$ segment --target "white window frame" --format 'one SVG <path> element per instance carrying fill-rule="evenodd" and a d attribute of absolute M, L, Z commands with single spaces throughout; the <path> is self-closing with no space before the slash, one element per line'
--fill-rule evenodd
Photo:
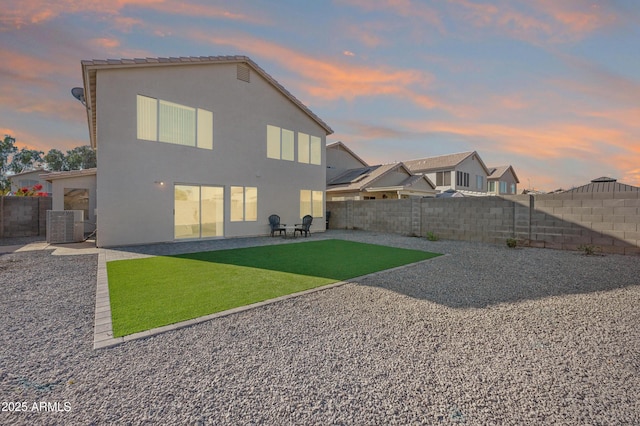
<path fill-rule="evenodd" d="M 230 222 L 253 222 L 257 221 L 258 187 L 230 186 Z M 252 193 L 255 194 L 255 202 L 247 202 Z M 238 197 L 239 194 L 240 200 L 234 200 L 234 197 Z"/>
<path fill-rule="evenodd" d="M 291 130 L 271 125 L 267 125 L 267 158 L 288 161 L 295 161 L 295 132 Z"/>
<path fill-rule="evenodd" d="M 303 189 L 300 192 L 300 219 L 307 215 L 310 215 L 315 218 L 322 218 L 324 215 L 324 191 L 309 190 Z"/>
<path fill-rule="evenodd" d="M 310 135 L 306 134 L 307 133 L 298 132 L 298 163 L 310 164 Z"/>
<path fill-rule="evenodd" d="M 469 188 L 469 172 L 457 171 L 456 174 L 456 186 L 458 187 L 462 187 Z"/>
<path fill-rule="evenodd" d="M 136 116 L 137 130 L 137 139 L 166 143 L 183 146 L 188 146 L 203 149 L 213 150 L 213 112 L 205 109 L 193 107 L 148 96 L 137 94 L 137 112 Z M 185 143 L 181 139 L 184 135 L 174 135 L 171 137 L 161 134 L 162 124 L 163 124 L 161 106 L 168 107 L 174 107 L 177 109 L 192 110 L 194 114 L 192 134 L 193 142 Z"/>

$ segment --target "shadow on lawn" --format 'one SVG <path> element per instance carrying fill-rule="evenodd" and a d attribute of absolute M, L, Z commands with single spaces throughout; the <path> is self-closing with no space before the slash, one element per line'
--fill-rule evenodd
<path fill-rule="evenodd" d="M 503 303 L 510 303 L 559 296 L 607 291 L 636 285 L 640 285 L 640 264 L 637 257 L 613 255 L 603 256 L 587 256 L 573 252 L 544 249 L 510 249 L 483 245 L 481 250 L 473 250 L 444 257 L 396 271 L 392 274 L 381 274 L 351 281 L 364 285 L 383 288 L 415 298 L 427 300 L 453 308 L 483 308 Z"/>
<path fill-rule="evenodd" d="M 177 258 L 226 264 L 318 277 L 333 279 L 340 281 L 432 258 L 440 255 L 434 253 L 340 240 L 333 240 L 329 239 L 298 244 L 288 244 L 182 254 L 171 256 Z"/>

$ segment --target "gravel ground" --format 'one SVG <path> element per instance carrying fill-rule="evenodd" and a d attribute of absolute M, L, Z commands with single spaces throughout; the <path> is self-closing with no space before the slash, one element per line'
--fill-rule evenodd
<path fill-rule="evenodd" d="M 382 424 L 557 424 L 640 425 L 640 262 L 638 256 L 586 256 L 576 253 L 448 241 L 429 242 L 424 239 L 359 232 L 332 231 L 312 238 L 336 237 L 439 252 L 447 255 L 402 269 L 384 273 L 334 288 L 108 349 L 92 350 L 97 255 L 55 256 L 45 251 L 0 255 L 0 380 L 1 424 L 234 424 Z M 17 402 L 28 412 L 14 412 Z"/>

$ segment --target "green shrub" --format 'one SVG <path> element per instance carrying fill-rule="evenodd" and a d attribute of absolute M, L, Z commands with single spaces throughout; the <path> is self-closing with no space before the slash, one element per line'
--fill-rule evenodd
<path fill-rule="evenodd" d="M 596 250 L 601 250 L 600 248 L 590 244 L 586 244 L 578 246 L 578 250 L 583 252 L 586 256 L 594 255 L 596 254 Z"/>
<path fill-rule="evenodd" d="M 439 238 L 435 233 L 431 232 L 427 232 L 426 238 L 430 241 L 438 241 L 439 239 Z"/>
<path fill-rule="evenodd" d="M 517 239 L 513 238 L 508 238 L 506 241 L 507 246 L 511 248 L 515 248 L 517 245 Z"/>

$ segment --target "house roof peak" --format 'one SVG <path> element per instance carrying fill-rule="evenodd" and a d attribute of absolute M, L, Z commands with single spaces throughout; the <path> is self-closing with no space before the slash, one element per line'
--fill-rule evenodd
<path fill-rule="evenodd" d="M 237 63 L 244 63 L 260 75 L 309 116 L 313 120 L 324 129 L 327 135 L 332 134 L 333 130 L 328 125 L 263 69 L 247 56 L 241 55 L 229 55 L 225 56 L 205 56 L 141 58 L 129 59 L 109 59 L 103 60 L 99 59 L 85 60 L 81 61 L 84 85 L 84 92 L 87 105 L 87 112 L 89 124 L 91 145 L 96 149 L 96 74 L 99 69 L 106 69 L 140 67 L 203 65 Z"/>
<path fill-rule="evenodd" d="M 488 175 L 489 171 L 477 152 L 478 151 L 466 151 L 463 152 L 423 158 L 406 161 L 404 162 L 409 169 L 413 172 L 420 172 L 444 170 L 450 169 L 456 166 L 471 156 L 475 156 L 475 157 Z"/>

